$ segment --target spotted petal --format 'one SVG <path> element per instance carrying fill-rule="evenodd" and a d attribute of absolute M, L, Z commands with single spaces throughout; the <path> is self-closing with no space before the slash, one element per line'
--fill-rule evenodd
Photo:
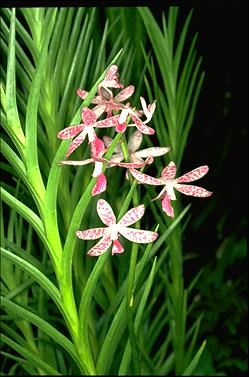
<path fill-rule="evenodd" d="M 136 130 L 130 137 L 128 143 L 128 148 L 131 152 L 135 152 L 140 146 L 142 142 L 143 136 L 143 134 L 138 130 Z"/>
<path fill-rule="evenodd" d="M 121 244 L 118 240 L 114 240 L 113 243 L 112 251 L 112 255 L 119 253 L 122 253 L 124 250 L 123 246 Z"/>
<path fill-rule="evenodd" d="M 77 231 L 76 234 L 77 237 L 84 240 L 92 240 L 97 239 L 101 237 L 105 234 L 107 228 L 103 228 L 101 227 L 99 228 L 94 228 L 83 231 Z"/>
<path fill-rule="evenodd" d="M 103 120 L 99 121 L 95 123 L 95 127 L 100 128 L 104 128 L 115 127 L 119 125 L 118 118 L 119 120 L 119 115 L 115 115 L 117 116 L 110 117 Z"/>
<path fill-rule="evenodd" d="M 111 246 L 112 242 L 110 238 L 107 238 L 103 237 L 97 244 L 88 251 L 87 255 L 92 256 L 99 256 L 106 252 L 110 246 Z"/>
<path fill-rule="evenodd" d="M 205 189 L 201 187 L 192 185 L 177 184 L 173 186 L 175 187 L 175 189 L 182 193 L 186 195 L 198 197 L 208 197 L 212 195 L 212 192 L 208 191 Z"/>
<path fill-rule="evenodd" d="M 170 147 L 152 147 L 141 150 L 135 153 L 137 157 L 143 157 L 141 158 L 152 157 L 150 156 L 154 157 L 161 156 L 167 153 L 170 149 Z"/>
<path fill-rule="evenodd" d="M 124 226 L 119 228 L 119 233 L 125 237 L 127 239 L 133 242 L 140 243 L 144 244 L 149 243 L 153 241 L 158 237 L 158 233 L 150 231 L 143 230 L 130 228 Z"/>
<path fill-rule="evenodd" d="M 119 102 L 123 102 L 124 101 L 130 97 L 131 97 L 134 92 L 135 89 L 133 85 L 131 85 L 127 87 L 121 91 L 114 97 L 115 101 Z"/>
<path fill-rule="evenodd" d="M 130 115 L 131 117 L 139 131 L 143 133 L 144 134 L 146 134 L 151 135 L 155 133 L 155 130 L 151 128 L 146 125 L 139 119 L 135 116 L 131 114 Z"/>
<path fill-rule="evenodd" d="M 76 91 L 78 96 L 82 99 L 84 99 L 88 96 L 89 92 L 86 91 L 81 89 L 77 89 L 77 91 Z"/>
<path fill-rule="evenodd" d="M 126 226 L 132 225 L 140 219 L 141 219 L 144 214 L 145 208 L 146 207 L 142 204 L 129 210 L 121 219 L 118 223 L 118 224 Z"/>
<path fill-rule="evenodd" d="M 115 162 L 109 161 L 110 165 L 113 166 L 113 165 L 122 167 L 130 169 L 131 168 L 135 168 L 133 169 L 142 167 L 146 164 L 145 163 L 144 161 L 138 163 L 130 162 L 132 163 L 119 162 Z"/>
<path fill-rule="evenodd" d="M 96 115 L 93 110 L 92 110 L 87 107 L 83 107 L 82 111 L 81 112 L 82 118 L 84 122 L 85 125 L 93 125 L 96 121 Z"/>
<path fill-rule="evenodd" d="M 123 88 L 123 85 L 118 82 L 119 75 L 118 72 L 118 67 L 117 65 L 113 65 L 107 70 L 104 81 L 102 83 L 103 86 L 115 88 Z"/>
<path fill-rule="evenodd" d="M 170 199 L 167 194 L 166 194 L 163 199 L 162 202 L 162 208 L 163 210 L 168 216 L 173 217 L 174 217 L 174 210 L 172 206 L 171 207 Z"/>
<path fill-rule="evenodd" d="M 148 175 L 142 173 L 136 170 L 131 168 L 132 169 L 129 169 L 130 172 L 133 176 L 136 179 L 140 182 L 145 184 L 154 185 L 164 185 L 164 184 L 160 179 L 152 177 Z"/>
<path fill-rule="evenodd" d="M 84 124 L 80 124 L 78 125 L 70 126 L 66 128 L 59 132 L 58 131 L 57 137 L 61 139 L 70 139 L 77 135 L 80 132 L 85 128 Z"/>
<path fill-rule="evenodd" d="M 205 175 L 208 172 L 209 168 L 207 165 L 203 165 L 205 166 L 201 166 L 187 173 L 176 179 L 177 184 L 178 183 L 187 182 L 191 182 L 199 179 Z"/>
<path fill-rule="evenodd" d="M 105 225 L 109 226 L 113 224 L 116 224 L 116 218 L 111 207 L 108 203 L 108 202 L 103 199 L 99 199 L 97 203 L 97 212 L 101 220 Z"/>
<path fill-rule="evenodd" d="M 94 158 L 97 158 L 102 154 L 100 153 L 105 151 L 105 149 L 104 142 L 96 136 L 92 143 L 91 144 L 91 153 Z"/>
<path fill-rule="evenodd" d="M 86 133 L 85 128 L 71 143 L 66 154 L 66 157 L 69 157 L 70 154 L 72 154 L 72 152 L 80 146 L 84 140 L 86 136 Z"/>
<path fill-rule="evenodd" d="M 174 179 L 176 172 L 176 166 L 174 162 L 173 161 L 169 161 L 171 162 L 162 170 L 161 177 L 166 181 L 170 181 Z"/>
<path fill-rule="evenodd" d="M 106 184 L 107 184 L 105 175 L 103 174 L 105 173 L 98 174 L 97 181 L 91 192 L 92 196 L 94 196 L 103 192 L 106 190 Z M 101 168 L 102 170 L 102 167 Z"/>

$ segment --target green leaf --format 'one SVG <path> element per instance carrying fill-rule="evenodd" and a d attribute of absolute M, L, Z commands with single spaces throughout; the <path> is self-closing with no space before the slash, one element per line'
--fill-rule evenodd
<path fill-rule="evenodd" d="M 154 277 L 156 264 L 156 257 L 153 262 L 153 263 L 150 274 L 148 277 L 147 281 L 145 282 L 145 286 L 143 292 L 140 303 L 139 304 L 138 309 L 136 314 L 134 326 L 136 334 L 138 334 L 139 327 L 142 320 L 143 319 L 143 315 L 148 298 L 152 285 Z M 128 373 L 128 369 L 129 363 L 131 359 L 131 350 L 130 341 L 128 340 L 119 369 L 118 375 L 127 375 Z"/>
<path fill-rule="evenodd" d="M 7 72 L 6 83 L 6 113 L 8 128 L 7 130 L 23 159 L 25 158 L 24 145 L 25 147 L 25 137 L 21 125 L 18 113 L 17 105 L 16 100 L 16 88 L 15 65 L 15 8 L 13 8 L 11 17 L 10 34 L 8 54 Z"/>
<path fill-rule="evenodd" d="M 65 316 L 65 312 L 62 303 L 59 290 L 56 287 L 40 270 L 27 261 L 24 260 L 16 255 L 1 247 L 1 255 L 5 258 L 11 261 L 15 264 L 17 265 L 29 274 L 47 293 L 57 306 L 63 315 Z"/>
<path fill-rule="evenodd" d="M 47 11 L 44 28 L 45 28 L 46 32 L 39 57 L 29 94 L 26 113 L 26 123 L 25 127 L 26 135 L 26 152 L 27 172 L 29 180 L 40 198 L 42 204 L 44 201 L 45 189 L 39 168 L 37 144 L 37 128 L 38 106 L 41 86 L 46 64 L 48 46 L 53 28 L 57 10 L 56 8 L 51 8 Z"/>
<path fill-rule="evenodd" d="M 3 297 L 1 297 L 2 306 L 5 308 L 8 313 L 12 313 L 30 322 L 39 328 L 43 331 L 50 337 L 64 348 L 68 352 L 75 362 L 79 369 L 83 373 L 89 373 L 87 368 L 83 361 L 80 360 L 74 346 L 70 340 L 65 336 L 57 330 L 51 325 L 30 310 L 28 310 Z"/>
<path fill-rule="evenodd" d="M 185 370 L 182 375 L 185 376 L 191 376 L 195 370 L 197 366 L 202 353 L 206 345 L 206 339 L 202 344 L 201 346 L 187 368 Z"/>
<path fill-rule="evenodd" d="M 52 262 L 55 263 L 55 269 L 57 272 L 58 261 L 53 253 L 50 245 L 44 233 L 44 229 L 41 220 L 33 211 L 20 201 L 10 194 L 3 188 L 1 188 L 1 196 L 4 202 L 14 209 L 22 216 L 31 224 L 46 247 L 48 252 L 49 252 Z"/>
<path fill-rule="evenodd" d="M 44 372 L 48 374 L 49 375 L 61 375 L 58 371 L 53 368 L 39 357 L 39 356 L 29 351 L 3 334 L 1 334 L 1 340 L 21 355 L 26 359 L 36 368 L 40 368 Z"/>

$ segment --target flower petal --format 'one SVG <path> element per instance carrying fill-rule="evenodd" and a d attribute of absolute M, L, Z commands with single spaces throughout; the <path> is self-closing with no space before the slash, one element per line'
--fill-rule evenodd
<path fill-rule="evenodd" d="M 122 102 L 129 98 L 130 97 L 131 97 L 134 92 L 135 89 L 133 85 L 131 85 L 125 88 L 117 94 L 114 98 L 114 100 L 118 102 Z"/>
<path fill-rule="evenodd" d="M 98 175 L 97 181 L 91 192 L 92 196 L 94 196 L 103 192 L 106 190 L 106 178 L 104 174 L 105 173 L 100 173 L 102 174 Z"/>
<path fill-rule="evenodd" d="M 97 118 L 95 112 L 87 107 L 83 107 L 81 113 L 81 115 L 85 125 L 93 125 L 96 121 Z"/>
<path fill-rule="evenodd" d="M 126 168 L 140 168 L 144 166 L 145 164 L 145 162 L 144 161 L 137 163 L 132 163 L 134 162 L 129 163 L 123 162 L 115 162 L 115 163 L 111 161 L 109 161 L 109 162 L 111 166 L 113 165 Z"/>
<path fill-rule="evenodd" d="M 148 175 L 142 173 L 136 170 L 131 168 L 132 169 L 129 169 L 130 172 L 133 176 L 136 179 L 140 182 L 145 184 L 154 185 L 164 185 L 164 184 L 160 179 L 152 177 Z"/>
<path fill-rule="evenodd" d="M 98 119 L 105 111 L 106 109 L 106 105 L 102 104 L 99 104 L 93 108 L 94 113 L 96 114 L 96 118 Z"/>
<path fill-rule="evenodd" d="M 144 161 L 143 159 L 136 156 L 136 151 L 135 153 L 131 153 L 129 157 L 130 157 L 130 160 L 131 162 L 136 164 L 143 163 Z M 153 158 L 147 160 L 147 164 L 151 164 L 149 163 L 153 162 Z"/>
<path fill-rule="evenodd" d="M 111 239 L 109 237 L 107 238 L 103 237 L 97 244 L 88 251 L 87 255 L 92 256 L 99 256 L 106 252 L 111 245 L 112 243 Z"/>
<path fill-rule="evenodd" d="M 116 132 L 124 133 L 127 127 L 126 123 L 125 122 L 121 124 L 119 122 L 118 125 L 117 124 L 115 131 L 116 129 Z"/>
<path fill-rule="evenodd" d="M 85 127 L 83 124 L 79 124 L 79 125 L 70 126 L 64 129 L 59 132 L 58 131 L 57 137 L 61 139 L 70 139 L 77 135 L 78 133 L 82 131 Z"/>
<path fill-rule="evenodd" d="M 81 89 L 77 89 L 77 91 L 76 91 L 78 96 L 82 99 L 85 99 L 89 93 L 89 92 L 86 91 Z"/>
<path fill-rule="evenodd" d="M 142 106 L 144 114 L 146 117 L 146 121 L 144 121 L 144 123 L 148 123 L 151 119 L 154 113 L 156 107 L 156 103 L 155 101 L 151 104 L 147 105 L 149 106 L 147 107 L 145 99 L 142 97 L 140 97 L 140 99 Z"/>
<path fill-rule="evenodd" d="M 118 154 L 113 154 L 109 161 L 113 163 L 114 164 L 110 164 L 110 166 L 115 166 L 117 162 L 118 163 L 121 162 L 124 158 L 124 157 L 122 153 L 116 153 Z"/>
<path fill-rule="evenodd" d="M 143 136 L 143 134 L 138 130 L 136 130 L 130 137 L 128 143 L 128 150 L 132 151 L 130 152 L 135 152 L 140 146 L 142 142 Z"/>
<path fill-rule="evenodd" d="M 149 243 L 153 241 L 158 237 L 158 233 L 151 231 L 142 230 L 138 229 L 128 228 L 124 226 L 119 228 L 119 233 L 123 235 L 124 237 L 133 242 L 140 243 L 144 244 Z"/>
<path fill-rule="evenodd" d="M 135 123 L 136 126 L 139 130 L 141 132 L 144 134 L 146 134 L 151 135 L 155 133 L 155 130 L 151 128 L 146 125 L 138 118 L 132 114 L 130 114 L 130 115 L 132 119 Z"/>
<path fill-rule="evenodd" d="M 172 161 L 170 161 L 170 162 L 162 171 L 161 175 L 162 179 L 166 181 L 170 181 L 174 179 L 176 172 L 176 166 L 174 162 Z"/>
<path fill-rule="evenodd" d="M 95 165 L 94 170 L 92 174 L 92 177 L 98 177 L 102 174 L 103 162 L 99 161 L 94 161 Z M 102 178 L 103 180 L 103 177 Z"/>
<path fill-rule="evenodd" d="M 135 223 L 137 221 L 144 215 L 145 207 L 142 203 L 141 205 L 140 205 L 129 210 L 121 219 L 118 223 L 118 224 L 126 226 L 128 226 Z"/>
<path fill-rule="evenodd" d="M 109 101 L 113 98 L 113 96 L 112 91 L 102 85 L 99 85 L 98 91 L 100 96 L 102 100 Z"/>
<path fill-rule="evenodd" d="M 121 124 L 125 123 L 129 114 L 130 109 L 128 108 L 124 108 L 119 115 L 119 119 L 118 120 L 119 124 Z"/>
<path fill-rule="evenodd" d="M 106 148 L 109 148 L 113 141 L 113 139 L 108 136 L 104 135 L 106 136 L 103 136 L 103 138 L 104 144 Z M 121 153 L 122 151 L 120 144 L 117 144 L 114 150 L 114 153 Z"/>
<path fill-rule="evenodd" d="M 119 75 L 118 72 L 118 67 L 117 65 L 113 65 L 107 70 L 104 81 L 100 84 L 102 84 L 102 86 L 116 88 L 123 88 L 123 85 L 118 82 Z"/>
<path fill-rule="evenodd" d="M 97 239 L 101 237 L 105 234 L 107 228 L 103 228 L 102 227 L 98 228 L 94 228 L 83 231 L 78 231 L 76 232 L 76 236 L 81 239 L 88 240 L 92 240 Z"/>
<path fill-rule="evenodd" d="M 86 133 L 85 128 L 71 143 L 66 154 L 66 157 L 69 157 L 70 153 L 71 155 L 72 153 L 75 149 L 79 147 L 84 140 L 86 136 Z"/>
<path fill-rule="evenodd" d="M 116 218 L 111 207 L 108 202 L 103 199 L 99 199 L 97 203 L 97 212 L 101 220 L 104 224 L 109 226 L 115 224 L 116 224 Z"/>
<path fill-rule="evenodd" d="M 115 115 L 115 116 L 108 118 L 105 119 L 100 121 L 97 121 L 94 126 L 97 128 L 103 128 L 116 127 L 119 123 L 118 124 L 119 115 Z"/>
<path fill-rule="evenodd" d="M 120 242 L 118 240 L 114 240 L 113 243 L 112 251 L 112 255 L 119 253 L 123 253 L 124 251 L 124 249 Z"/>
<path fill-rule="evenodd" d="M 105 149 L 104 142 L 96 136 L 94 140 L 91 143 L 91 153 L 93 158 L 97 158 L 102 154 L 100 153 L 105 151 Z"/>
<path fill-rule="evenodd" d="M 174 210 L 172 206 L 171 207 L 170 199 L 167 194 L 166 194 L 163 199 L 162 202 L 162 208 L 163 210 L 168 216 L 173 217 L 174 217 Z"/>
<path fill-rule="evenodd" d="M 177 184 L 178 183 L 187 182 L 191 182 L 199 179 L 205 175 L 208 172 L 209 168 L 207 165 L 203 165 L 205 166 L 201 166 L 187 173 L 176 179 Z"/>
<path fill-rule="evenodd" d="M 176 190 L 186 195 L 198 197 L 207 197 L 211 196 L 213 192 L 208 191 L 205 189 L 201 187 L 192 185 L 176 184 L 174 186 Z"/>
<path fill-rule="evenodd" d="M 60 164 L 67 165 L 73 165 L 80 166 L 88 164 L 94 162 L 94 161 L 91 157 L 90 159 L 82 160 L 64 160 L 60 161 Z"/>
<path fill-rule="evenodd" d="M 167 153 L 170 149 L 170 147 L 150 147 L 137 152 L 134 154 L 138 157 L 142 157 L 144 158 L 153 156 L 151 157 L 154 157 L 161 156 Z"/>

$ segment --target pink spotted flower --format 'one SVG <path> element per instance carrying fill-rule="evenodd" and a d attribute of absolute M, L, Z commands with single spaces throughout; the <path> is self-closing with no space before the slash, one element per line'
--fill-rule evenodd
<path fill-rule="evenodd" d="M 70 139 L 75 138 L 71 143 L 67 152 L 66 157 L 68 157 L 74 150 L 80 146 L 87 136 L 90 144 L 93 150 L 98 150 L 99 139 L 98 139 L 94 128 L 106 128 L 116 126 L 118 123 L 118 115 L 110 118 L 105 119 L 101 121 L 97 121 L 97 117 L 94 111 L 93 111 L 87 107 L 83 107 L 81 114 L 83 123 L 76 125 L 70 126 L 64 129 L 57 134 L 57 137 L 61 139 Z"/>
<path fill-rule="evenodd" d="M 135 123 L 133 124 L 129 124 L 129 127 L 134 126 L 138 129 L 141 133 L 151 135 L 155 133 L 155 130 L 150 127 L 147 126 L 147 122 L 148 124 L 152 118 L 153 115 L 156 107 L 156 103 L 155 101 L 147 106 L 145 99 L 142 97 L 140 97 L 140 101 L 142 105 L 142 110 L 140 110 L 136 111 L 129 106 L 126 105 L 124 109 L 122 109 L 118 121 L 119 125 L 115 128 L 117 132 L 125 132 L 127 125 L 127 120 L 130 115 L 131 120 Z M 143 122 L 140 118 L 142 114 L 144 114 L 146 118 Z"/>
<path fill-rule="evenodd" d="M 133 85 L 128 86 L 120 92 L 114 97 L 112 91 L 108 88 L 121 88 L 125 87 L 119 82 L 118 68 L 116 65 L 112 65 L 107 71 L 105 77 L 103 81 L 99 83 L 98 88 L 98 95 L 92 99 L 91 103 L 97 105 L 92 109 L 98 118 L 105 112 L 107 113 L 107 117 L 111 117 L 113 114 L 113 110 L 120 110 L 125 106 L 121 103 L 129 98 L 133 93 L 135 89 Z M 78 88 L 77 93 L 80 98 L 84 99 L 88 96 L 89 92 Z"/>
<path fill-rule="evenodd" d="M 118 239 L 120 235 L 133 242 L 144 244 L 152 242 L 158 237 L 158 233 L 151 231 L 129 228 L 127 227 L 138 221 L 143 216 L 145 209 L 144 205 L 142 204 L 129 210 L 121 219 L 117 224 L 116 218 L 110 205 L 104 199 L 99 199 L 97 203 L 97 212 L 101 220 L 107 227 L 94 228 L 83 231 L 77 231 L 76 234 L 80 239 L 87 240 L 93 240 L 101 238 L 101 240 L 86 253 L 91 256 L 99 256 L 106 252 L 112 244 L 112 255 L 121 253 L 125 250 Z"/>
<path fill-rule="evenodd" d="M 127 169 L 132 168 L 139 168 L 145 165 L 144 161 L 136 163 L 124 163 L 116 161 L 109 161 L 103 158 L 103 154 L 107 151 L 102 140 L 97 138 L 92 146 L 91 153 L 91 158 L 84 160 L 64 160 L 60 161 L 61 164 L 66 165 L 83 166 L 92 163 L 94 164 L 94 169 L 91 177 L 97 177 L 96 183 L 93 188 L 91 193 L 93 197 L 94 196 L 103 192 L 106 190 L 107 182 L 106 178 L 103 172 L 103 166 L 105 162 L 112 166 L 117 166 L 127 168 Z"/>
<path fill-rule="evenodd" d="M 127 144 L 129 156 L 129 160 L 134 163 L 140 163 L 144 161 L 143 159 L 146 158 L 148 163 L 153 163 L 153 157 L 161 156 L 167 153 L 170 149 L 170 147 L 152 147 L 144 149 L 138 151 L 143 139 L 143 134 L 137 129 L 130 137 Z M 120 145 L 118 143 L 110 160 L 112 162 L 119 162 L 123 160 L 124 156 Z M 113 140 L 109 136 L 104 136 L 103 138 L 105 146 L 108 147 L 110 146 Z"/>
<path fill-rule="evenodd" d="M 170 217 L 174 217 L 174 211 L 171 205 L 171 200 L 176 200 L 174 189 L 182 193 L 190 196 L 201 197 L 209 197 L 212 193 L 199 186 L 189 185 L 183 184 L 186 182 L 191 182 L 201 178 L 207 173 L 209 169 L 207 165 L 201 166 L 185 174 L 180 177 L 175 179 L 176 171 L 176 164 L 172 161 L 162 170 L 160 178 L 156 178 L 142 173 L 134 169 L 133 168 L 129 170 L 132 175 L 136 179 L 141 183 L 152 185 L 161 185 L 165 186 L 159 194 L 154 200 L 162 198 L 162 208 L 165 213 Z"/>
<path fill-rule="evenodd" d="M 111 90 L 106 87 L 102 85 L 98 87 L 98 96 L 94 97 L 91 103 L 96 105 L 93 109 L 98 119 L 105 111 L 107 114 L 107 119 L 113 115 L 113 111 L 117 111 L 121 110 L 126 107 L 122 102 L 126 100 L 133 94 L 135 86 L 131 85 L 125 88 L 121 91 L 114 97 Z M 88 92 L 78 89 L 77 94 L 83 99 L 87 98 Z"/>

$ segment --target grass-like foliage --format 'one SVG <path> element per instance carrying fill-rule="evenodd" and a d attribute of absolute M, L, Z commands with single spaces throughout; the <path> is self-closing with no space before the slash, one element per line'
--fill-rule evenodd
<path fill-rule="evenodd" d="M 1 214 L 1 349 L 3 374 L 54 375 L 165 375 L 169 374 L 186 375 L 193 374 L 205 345 L 205 340 L 197 338 L 202 314 L 193 322 L 187 321 L 191 308 L 191 295 L 200 274 L 194 277 L 188 288 L 184 287 L 182 239 L 190 207 L 181 208 L 179 196 L 171 197 L 174 188 L 188 195 L 205 196 L 190 185 L 191 193 L 183 183 L 199 178 L 207 172 L 207 166 L 176 180 L 170 171 L 157 178 L 168 163 L 173 160 L 179 170 L 204 76 L 195 46 L 196 36 L 192 40 L 187 38 L 192 11 L 182 25 L 177 25 L 178 8 L 170 6 L 167 18 L 163 15 L 161 28 L 148 8 L 107 8 L 104 14 L 97 8 L 35 8 L 1 9 L 1 124 L 3 128 L 1 146 L 3 156 L 1 197 L 2 201 Z M 128 104 L 113 112 L 116 128 L 94 128 L 99 141 L 105 135 L 113 139 L 103 155 L 93 153 L 93 140 L 85 141 L 73 153 L 74 161 L 92 158 L 107 180 L 106 190 L 102 188 L 97 196 L 92 194 L 103 175 L 93 173 L 92 163 L 82 166 L 67 166 L 66 154 L 73 140 L 60 140 L 56 135 L 67 127 L 82 123 L 80 110 L 88 108 L 92 116 L 95 106 L 91 103 L 101 90 L 105 101 L 112 91 L 117 95 L 117 87 L 105 84 L 110 67 L 118 65 L 120 78 L 113 78 L 116 85 L 119 79 L 124 86 L 135 85 L 135 91 Z M 145 181 L 141 184 L 121 167 L 109 165 L 118 151 L 123 153 L 123 163 L 132 163 L 129 140 L 133 123 L 145 131 L 143 148 L 170 147 L 169 153 L 160 149 L 150 149 L 148 158 L 158 153 L 149 167 L 149 160 L 141 159 L 143 166 L 135 167 Z M 106 220 L 107 230 L 104 237 L 110 237 L 118 251 L 116 255 L 111 255 L 110 248 L 96 258 L 86 254 L 94 245 L 93 237 L 87 238 L 83 230 L 104 227 L 96 210 L 104 202 L 109 203 L 117 219 L 117 227 Z M 139 210 L 130 214 L 136 218 L 133 232 L 127 230 L 121 220 L 130 209 L 139 206 Z M 149 178 L 165 187 L 161 199 L 154 201 L 157 188 L 146 184 Z M 127 20 L 128 16 L 136 21 L 137 38 Z M 141 95 L 150 105 L 139 112 Z M 130 111 L 123 122 L 118 119 L 129 107 Z M 117 238 L 118 230 L 125 236 L 120 238 L 124 254 Z M 141 115 L 148 117 L 149 126 L 140 120 Z M 76 92 L 79 88 L 88 92 L 77 97 Z M 151 242 L 152 232 L 158 232 L 158 238 Z M 141 204 L 145 205 L 144 217 L 136 214 L 144 208 Z M 81 241 L 75 234 L 79 230 L 83 232 Z M 150 137 L 147 131 L 152 128 L 156 133 Z M 97 120 L 102 123 L 106 118 L 101 114 Z"/>

